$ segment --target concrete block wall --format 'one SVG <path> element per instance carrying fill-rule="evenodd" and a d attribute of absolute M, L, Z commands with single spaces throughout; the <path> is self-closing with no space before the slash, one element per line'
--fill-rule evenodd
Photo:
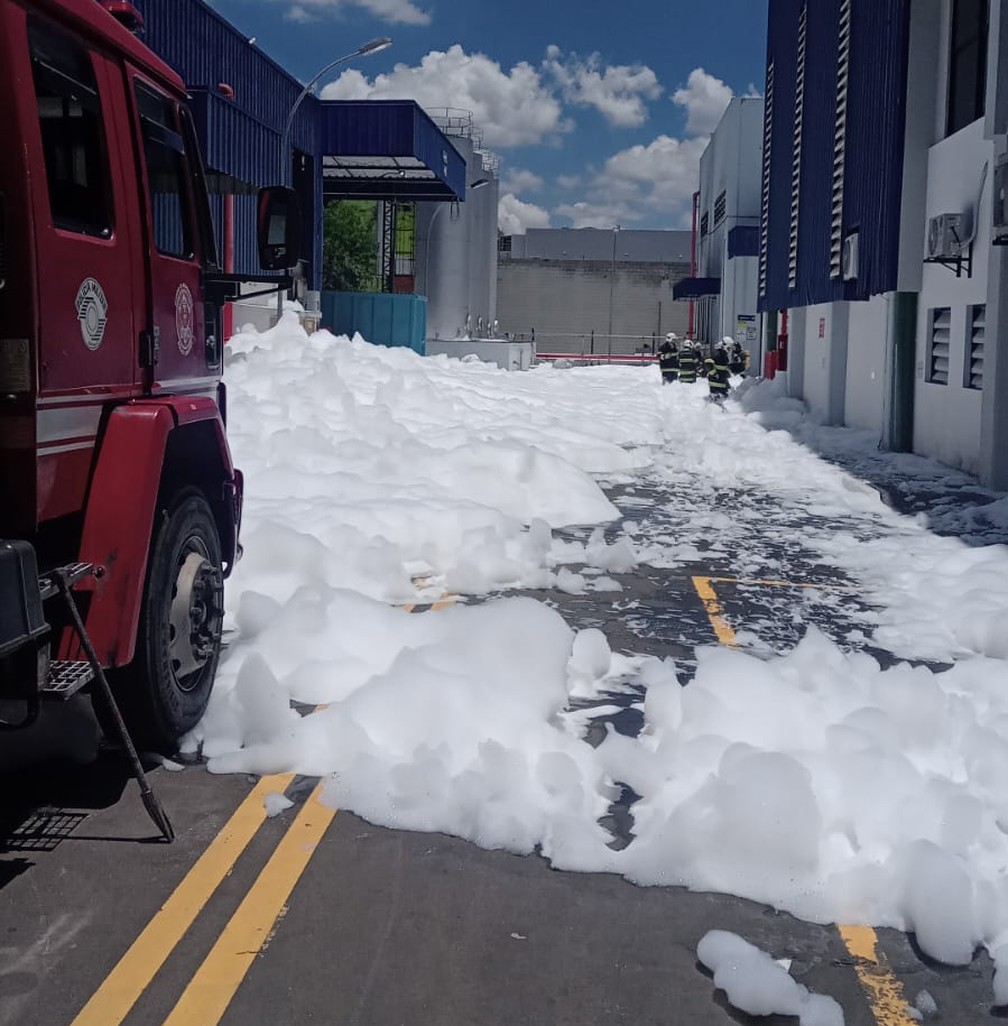
<path fill-rule="evenodd" d="M 670 330 L 683 337 L 687 328 L 688 304 L 671 300 L 672 285 L 690 272 L 687 264 L 616 263 L 615 272 L 609 262 L 519 260 L 499 262 L 497 306 L 500 332 L 519 334 L 535 333 L 539 351 L 581 352 L 583 340 L 595 333 L 597 352 L 607 351 L 611 317 L 614 353 L 637 352 L 645 338 L 649 347 L 652 336 L 660 339 Z"/>

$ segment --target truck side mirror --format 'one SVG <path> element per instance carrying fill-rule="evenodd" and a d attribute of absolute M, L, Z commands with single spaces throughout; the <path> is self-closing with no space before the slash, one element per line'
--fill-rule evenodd
<path fill-rule="evenodd" d="M 296 264 L 300 254 L 301 226 L 299 203 L 295 191 L 287 187 L 277 186 L 260 189 L 258 195 L 257 212 L 257 230 L 260 265 L 263 270 L 284 270 Z"/>

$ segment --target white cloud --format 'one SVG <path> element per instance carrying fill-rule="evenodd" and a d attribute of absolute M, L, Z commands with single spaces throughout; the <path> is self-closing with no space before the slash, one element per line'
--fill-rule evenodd
<path fill-rule="evenodd" d="M 580 186 L 582 180 L 580 175 L 572 174 L 562 174 L 557 176 L 556 183 L 562 188 L 569 191 Z"/>
<path fill-rule="evenodd" d="M 542 188 L 544 181 L 541 176 L 527 169 L 515 168 L 508 168 L 501 177 L 501 189 L 506 192 L 514 193 L 536 191 Z"/>
<path fill-rule="evenodd" d="M 689 75 L 686 87 L 678 89 L 672 96 L 673 102 L 687 109 L 687 132 L 692 135 L 708 135 L 713 131 L 733 96 L 733 90 L 719 79 L 707 73 L 701 68 L 695 68 Z"/>
<path fill-rule="evenodd" d="M 520 200 L 510 193 L 500 196 L 498 210 L 498 227 L 506 235 L 523 234 L 527 228 L 545 228 L 550 226 L 550 214 L 541 207 Z"/>
<path fill-rule="evenodd" d="M 287 18 L 297 22 L 305 22 L 326 13 L 334 13 L 343 8 L 354 7 L 361 8 L 377 18 L 389 23 L 425 25 L 431 22 L 430 14 L 419 8 L 410 0 L 299 0 L 288 9 Z"/>
<path fill-rule="evenodd" d="M 636 222 L 660 220 L 685 225 L 692 196 L 697 187 L 700 155 L 707 144 L 706 138 L 680 140 L 661 134 L 647 145 L 636 145 L 612 155 L 588 182 L 584 199 L 557 207 L 554 214 L 570 219 L 574 227 L 610 227 L 615 224 L 627 226 Z"/>
<path fill-rule="evenodd" d="M 565 57 L 557 46 L 550 45 L 542 66 L 558 84 L 566 101 L 575 105 L 593 107 L 601 113 L 610 124 L 621 127 L 637 127 L 648 118 L 644 99 L 656 99 L 662 91 L 655 74 L 649 67 L 642 65 L 622 65 L 601 67 L 600 54 L 594 53 L 584 58 L 572 53 Z"/>
<path fill-rule="evenodd" d="M 617 225 L 625 225 L 636 219 L 634 213 L 626 203 L 602 200 L 598 202 L 579 201 L 558 206 L 554 211 L 557 216 L 570 219 L 573 228 L 595 227 L 600 228 L 611 228 Z"/>
<path fill-rule="evenodd" d="M 485 145 L 496 148 L 542 143 L 570 130 L 570 125 L 563 119 L 561 104 L 549 88 L 543 84 L 538 71 L 524 61 L 505 72 L 497 62 L 481 54 L 467 54 L 457 43 L 444 52 L 432 51 L 423 57 L 419 66 L 396 65 L 391 73 L 378 75 L 372 82 L 356 69 L 348 70 L 321 91 L 323 99 L 413 99 L 430 112 L 448 106 L 472 111 L 475 126 L 482 130 Z"/>
<path fill-rule="evenodd" d="M 637 222 L 659 222 L 688 227 L 693 193 L 698 187 L 699 162 L 709 138 L 733 96 L 732 88 L 700 68 L 690 72 L 686 87 L 678 90 L 672 98 L 675 103 L 685 108 L 688 114 L 686 138 L 679 139 L 662 133 L 646 145 L 636 145 L 611 155 L 600 168 L 590 169 L 581 188 L 582 195 L 578 199 L 554 208 L 553 215 L 570 219 L 574 227 L 608 228 L 615 224 L 631 225 Z M 577 187 L 576 181 L 563 184 L 570 191 Z"/>

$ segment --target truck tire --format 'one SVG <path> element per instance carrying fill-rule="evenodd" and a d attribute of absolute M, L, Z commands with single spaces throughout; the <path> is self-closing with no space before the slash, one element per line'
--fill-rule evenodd
<path fill-rule="evenodd" d="M 110 683 L 135 745 L 142 750 L 150 750 L 169 755 L 176 753 L 179 739 L 197 724 L 208 703 L 220 654 L 223 612 L 223 578 L 219 533 L 210 507 L 201 493 L 189 490 L 176 496 L 169 506 L 158 510 L 148 565 L 134 658 L 130 665 L 110 674 Z M 108 734 L 108 715 L 98 694 L 94 703 L 100 721 Z"/>

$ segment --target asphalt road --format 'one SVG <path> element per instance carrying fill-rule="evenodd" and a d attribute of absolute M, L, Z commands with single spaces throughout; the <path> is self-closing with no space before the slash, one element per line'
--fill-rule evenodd
<path fill-rule="evenodd" d="M 730 1009 L 695 955 L 697 941 L 712 927 L 737 932 L 789 964 L 795 979 L 840 1001 L 848 1026 L 909 1024 L 904 1004 L 926 988 L 938 1003 L 938 1021 L 964 1026 L 990 1022 L 991 964 L 983 953 L 966 969 L 930 964 L 903 933 L 810 925 L 743 899 L 666 888 L 639 888 L 612 876 L 553 872 L 542 859 L 484 851 L 456 838 L 379 829 L 348 813 L 323 809 L 314 799 L 313 779 L 216 777 L 194 764 L 177 773 L 156 768 L 150 777 L 176 828 L 175 844 L 159 842 L 116 750 L 96 749 L 97 731 L 85 700 L 75 700 L 45 716 L 32 735 L 5 735 L 0 750 L 0 1026 L 171 1026 L 343 1024 L 347 1026 L 532 1026 L 613 1024 L 706 1026 L 757 1021 Z M 600 626 L 616 650 L 673 655 L 688 686 L 696 645 L 731 642 L 735 631 L 757 621 L 773 646 L 792 644 L 811 622 L 839 640 L 863 623 L 865 605 L 851 585 L 794 550 L 786 555 L 787 580 L 763 583 L 737 579 L 723 552 L 700 558 L 686 570 L 642 569 L 620 577 L 623 593 L 538 593 L 577 627 Z M 262 794 L 283 790 L 296 804 L 276 818 L 264 818 Z M 623 695 L 624 711 L 608 718 L 629 734 L 641 721 Z M 633 823 L 615 807 L 611 827 L 627 840 Z M 796 1021 L 778 1017 L 758 1021 L 775 1026 Z M 416 615 L 438 616 L 437 610 L 417 606 Z M 769 536 L 753 544 L 780 544 Z"/>

